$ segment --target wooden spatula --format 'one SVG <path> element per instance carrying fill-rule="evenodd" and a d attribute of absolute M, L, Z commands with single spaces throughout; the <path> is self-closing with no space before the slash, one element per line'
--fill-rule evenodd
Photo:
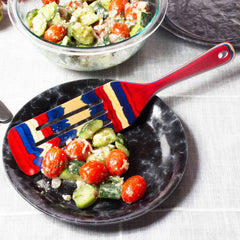
<path fill-rule="evenodd" d="M 106 84 L 64 103 L 59 106 L 33 118 L 10 129 L 8 136 L 9 145 L 16 161 L 22 171 L 28 175 L 34 175 L 40 171 L 43 158 L 47 150 L 54 146 L 63 146 L 68 139 L 75 138 L 80 130 L 83 124 L 93 119 L 99 119 L 103 120 L 105 126 L 112 127 L 117 132 L 130 126 L 137 118 L 147 103 L 156 92 L 180 80 L 185 79 L 194 75 L 224 64 L 232 60 L 235 54 L 233 47 L 230 43 L 223 43 L 216 46 L 183 66 L 163 77 L 151 83 L 143 84 L 115 81 Z"/>

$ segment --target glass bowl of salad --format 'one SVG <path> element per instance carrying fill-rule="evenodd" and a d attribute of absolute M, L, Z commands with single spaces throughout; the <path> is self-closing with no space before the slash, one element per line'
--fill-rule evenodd
<path fill-rule="evenodd" d="M 143 45 L 146 40 L 159 26 L 163 20 L 167 9 L 167 0 L 63 0 L 8 0 L 8 11 L 10 19 L 13 25 L 31 41 L 48 59 L 56 64 L 69 69 L 81 71 L 91 71 L 105 69 L 115 66 L 125 61 L 137 52 Z"/>

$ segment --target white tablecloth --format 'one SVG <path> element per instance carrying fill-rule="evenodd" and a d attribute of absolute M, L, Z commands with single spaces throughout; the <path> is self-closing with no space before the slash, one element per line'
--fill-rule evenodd
<path fill-rule="evenodd" d="M 164 239 L 185 240 L 202 239 L 225 239 L 237 240 L 240 236 L 240 146 L 240 113 L 239 109 L 240 101 L 240 56 L 238 52 L 235 60 L 227 65 L 179 83 L 163 91 L 158 94 L 174 111 L 180 118 L 186 131 L 189 147 L 189 153 L 188 162 L 185 174 L 181 183 L 175 192 L 160 206 L 146 215 L 135 220 L 110 227 L 86 227 L 71 225 L 55 219 L 42 213 L 34 208 L 17 193 L 9 181 L 2 163 L 0 165 L 0 240 L 11 239 L 55 239 L 59 240 L 64 239 L 113 239 L 117 240 L 128 239 Z M 185 62 L 197 56 L 208 48 L 181 40 L 162 29 L 154 33 L 139 52 L 125 63 L 107 70 L 92 72 L 78 72 L 59 68 L 48 61 L 13 28 L 5 11 L 3 20 L 0 24 L 0 73 L 1 79 L 0 98 L 14 114 L 29 100 L 46 89 L 62 83 L 79 79 L 94 78 L 109 78 L 118 80 L 138 82 L 150 82 L 176 68 Z M 0 148 L 2 149 L 3 139 L 8 125 L 3 123 L 0 127 Z"/>

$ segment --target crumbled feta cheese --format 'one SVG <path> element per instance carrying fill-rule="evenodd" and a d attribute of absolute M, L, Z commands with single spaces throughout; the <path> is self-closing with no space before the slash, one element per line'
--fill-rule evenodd
<path fill-rule="evenodd" d="M 65 201 L 70 201 L 71 199 L 71 195 L 65 194 L 63 194 L 62 197 Z"/>
<path fill-rule="evenodd" d="M 50 186 L 49 181 L 48 183 L 45 179 L 41 179 L 37 181 L 37 186 L 42 189 L 46 192 L 49 190 L 50 190 Z"/>
<path fill-rule="evenodd" d="M 148 2 L 143 1 L 139 1 L 138 4 L 138 9 L 142 11 L 146 10 L 148 7 Z"/>
<path fill-rule="evenodd" d="M 73 22 L 77 22 L 78 18 L 78 17 L 72 15 L 71 20 L 70 18 L 70 23 Z"/>
<path fill-rule="evenodd" d="M 76 181 L 77 188 L 79 188 L 85 183 L 83 181 L 79 180 Z"/>
<path fill-rule="evenodd" d="M 116 10 L 111 10 L 113 11 L 109 11 L 109 17 L 113 18 L 114 17 L 118 14 L 118 11 Z"/>
<path fill-rule="evenodd" d="M 52 188 L 56 189 L 60 187 L 61 185 L 61 179 L 57 177 L 58 178 L 53 178 L 51 182 L 51 184 Z"/>
<path fill-rule="evenodd" d="M 110 42 L 113 43 L 117 42 L 117 41 L 119 37 L 118 35 L 114 34 L 110 34 L 109 37 Z"/>

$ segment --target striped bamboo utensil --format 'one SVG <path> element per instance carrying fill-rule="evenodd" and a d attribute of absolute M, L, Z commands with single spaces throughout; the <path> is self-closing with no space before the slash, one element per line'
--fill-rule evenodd
<path fill-rule="evenodd" d="M 9 145 L 13 155 L 18 165 L 23 172 L 28 175 L 34 175 L 40 171 L 43 158 L 47 150 L 54 146 L 63 146 L 68 139 L 75 138 L 80 130 L 83 124 L 93 119 L 99 119 L 103 120 L 105 126 L 112 127 L 117 132 L 130 126 L 137 118 L 145 106 L 154 94 L 160 90 L 178 81 L 224 64 L 232 60 L 235 54 L 233 47 L 230 43 L 223 43 L 216 46 L 183 66 L 163 77 L 151 83 L 143 84 L 115 81 L 106 84 L 62 104 L 57 107 L 39 115 L 10 129 L 8 136 Z"/>

